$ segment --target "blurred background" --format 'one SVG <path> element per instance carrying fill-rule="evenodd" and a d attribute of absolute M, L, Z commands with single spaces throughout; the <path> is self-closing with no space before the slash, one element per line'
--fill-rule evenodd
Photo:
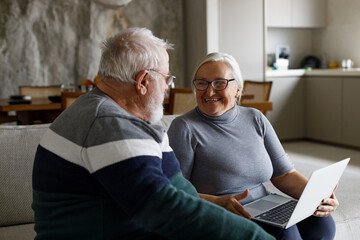
<path fill-rule="evenodd" d="M 97 73 L 101 52 L 100 48 L 102 40 L 128 27 L 145 27 L 151 29 L 156 36 L 167 39 L 175 45 L 175 49 L 169 52 L 170 56 L 171 70 L 179 79 L 183 79 L 184 43 L 183 22 L 183 4 L 181 0 L 132 0 L 125 7 L 115 8 L 110 8 L 91 0 L 0 0 L 0 6 L 0 98 L 7 98 L 10 94 L 18 94 L 18 87 L 22 85 L 47 85 L 70 84 L 79 85 L 82 80 L 87 78 L 93 80 Z"/>
<path fill-rule="evenodd" d="M 297 69 L 302 68 L 301 62 L 308 56 L 314 56 L 320 68 L 328 68 L 329 65 L 341 68 L 342 60 L 351 59 L 354 68 L 360 68 L 360 13 L 360 0 L 354 0 L 215 0 L 127 0 L 125 6 L 112 9 L 97 2 L 106 0 L 0 0 L 0 98 L 7 98 L 12 94 L 17 94 L 19 85 L 47 85 L 70 84 L 77 86 L 85 79 L 95 80 L 100 56 L 100 44 L 106 38 L 128 27 L 146 27 L 153 31 L 155 35 L 166 39 L 175 44 L 174 50 L 170 51 L 170 71 L 177 76 L 176 87 L 190 87 L 191 75 L 200 58 L 209 52 L 216 51 L 228 52 L 234 56 L 239 63 L 245 79 L 264 81 L 266 77 L 266 71 L 275 61 L 276 50 L 279 46 L 286 46 L 288 50 L 288 69 Z"/>

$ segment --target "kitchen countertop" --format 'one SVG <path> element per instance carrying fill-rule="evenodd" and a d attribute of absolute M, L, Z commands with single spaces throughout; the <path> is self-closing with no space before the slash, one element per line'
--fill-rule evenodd
<path fill-rule="evenodd" d="M 266 73 L 266 77 L 290 77 L 315 76 L 326 76 L 333 77 L 337 76 L 346 77 L 360 77 L 360 68 L 355 68 L 347 70 L 345 70 L 338 68 L 340 69 L 322 69 L 308 70 L 300 69 L 278 70 L 267 70 Z"/>

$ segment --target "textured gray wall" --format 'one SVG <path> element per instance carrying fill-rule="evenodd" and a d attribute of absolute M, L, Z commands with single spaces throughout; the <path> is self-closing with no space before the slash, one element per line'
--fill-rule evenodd
<path fill-rule="evenodd" d="M 0 0 L 0 98 L 6 98 L 13 94 L 18 94 L 18 85 L 51 85 L 65 83 L 72 83 L 79 84 L 82 79 L 87 78 L 93 79 L 97 73 L 100 56 L 100 44 L 106 38 L 123 29 L 125 23 L 130 27 L 145 27 L 151 29 L 155 35 L 166 39 L 175 44 L 175 50 L 170 52 L 170 70 L 178 77 L 177 86 L 181 86 L 184 74 L 183 64 L 184 60 L 183 14 L 182 0 L 134 0 L 120 10 L 111 10 L 97 4 L 90 0 Z"/>

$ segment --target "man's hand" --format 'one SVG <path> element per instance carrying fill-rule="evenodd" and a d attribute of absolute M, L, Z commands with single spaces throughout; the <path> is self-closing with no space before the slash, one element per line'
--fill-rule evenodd
<path fill-rule="evenodd" d="M 239 202 L 241 200 L 246 198 L 249 194 L 249 190 L 247 188 L 246 191 L 240 194 L 227 196 L 222 197 L 218 197 L 216 201 L 218 203 L 215 203 L 234 213 L 238 215 L 242 216 L 248 219 L 251 219 L 251 216 L 246 210 Z"/>
<path fill-rule="evenodd" d="M 248 188 L 247 190 L 240 194 L 220 197 L 212 195 L 204 194 L 199 194 L 200 197 L 220 206 L 236 214 L 244 217 L 251 220 L 251 216 L 246 210 L 239 202 L 240 200 L 244 199 L 248 196 L 249 192 Z"/>

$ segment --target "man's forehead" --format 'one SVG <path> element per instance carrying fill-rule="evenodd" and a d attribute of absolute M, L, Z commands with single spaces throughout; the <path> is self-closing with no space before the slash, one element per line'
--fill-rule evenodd
<path fill-rule="evenodd" d="M 162 50 L 164 56 L 167 63 L 169 62 L 169 55 L 166 49 L 164 47 Z"/>
<path fill-rule="evenodd" d="M 162 65 L 160 66 L 161 70 L 165 72 L 166 73 L 170 72 L 169 71 L 169 56 L 167 51 L 164 47 L 162 50 L 164 58 L 164 62 L 160 64 Z"/>

